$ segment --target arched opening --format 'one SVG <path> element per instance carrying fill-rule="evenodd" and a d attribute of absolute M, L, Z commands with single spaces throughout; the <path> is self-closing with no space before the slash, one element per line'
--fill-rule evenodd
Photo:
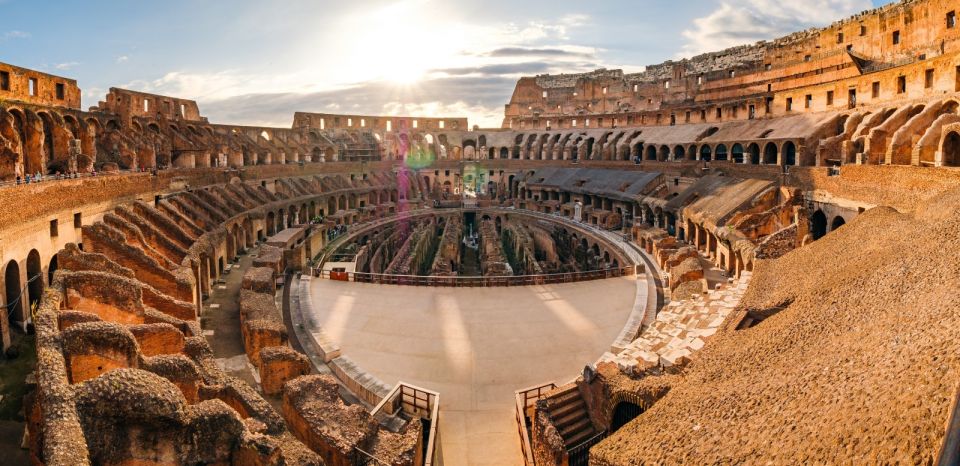
<path fill-rule="evenodd" d="M 718 161 L 723 161 L 727 160 L 727 148 L 724 144 L 720 144 L 716 146 L 714 159 Z"/>
<path fill-rule="evenodd" d="M 267 214 L 267 235 L 272 236 L 276 233 L 275 228 L 276 223 L 275 219 L 275 215 L 272 211 Z"/>
<path fill-rule="evenodd" d="M 610 432 L 614 432 L 618 430 L 641 414 L 643 410 L 640 406 L 631 402 L 623 401 L 618 403 L 614 409 L 613 415 L 611 423 Z"/>
<path fill-rule="evenodd" d="M 960 135 L 956 132 L 950 132 L 946 137 L 943 144 L 942 155 L 942 166 L 955 167 L 960 166 Z"/>
<path fill-rule="evenodd" d="M 58 267 L 58 261 L 56 253 L 51 259 L 49 263 L 48 270 L 48 279 L 47 283 L 49 284 L 53 283 L 54 275 Z"/>
<path fill-rule="evenodd" d="M 5 279 L 5 303 L 6 313 L 4 318 L 9 320 L 12 316 L 15 319 L 20 317 L 18 310 L 20 306 L 20 296 L 21 290 L 19 266 L 16 261 L 12 260 L 7 264 L 4 275 Z"/>
<path fill-rule="evenodd" d="M 782 152 L 784 159 L 784 164 L 788 166 L 792 166 L 796 165 L 796 145 L 791 141 L 787 141 L 783 146 Z"/>
<path fill-rule="evenodd" d="M 655 146 L 651 145 L 649 145 L 648 147 L 647 145 L 645 152 L 646 152 L 645 159 L 646 160 L 650 160 L 655 161 L 657 158 L 657 150 Z"/>
<path fill-rule="evenodd" d="M 660 147 L 658 160 L 663 161 L 669 160 L 670 156 L 670 148 L 665 145 Z"/>
<path fill-rule="evenodd" d="M 810 231 L 814 240 L 818 240 L 827 234 L 827 220 L 825 215 L 822 210 L 818 210 L 812 215 L 811 220 Z"/>
<path fill-rule="evenodd" d="M 734 163 L 742 164 L 744 161 L 744 150 L 741 144 L 737 143 L 732 146 L 731 151 L 731 158 Z"/>
<path fill-rule="evenodd" d="M 760 149 L 759 144 L 753 143 L 748 146 L 749 159 L 749 163 L 756 165 L 760 163 Z"/>
<path fill-rule="evenodd" d="M 831 227 L 830 232 L 834 231 L 839 228 L 845 225 L 845 219 L 841 216 L 837 216 L 832 220 L 831 225 Z"/>
<path fill-rule="evenodd" d="M 777 148 L 776 143 L 770 142 L 766 144 L 763 153 L 763 164 L 777 164 Z"/>
<path fill-rule="evenodd" d="M 710 161 L 712 158 L 712 154 L 711 147 L 708 145 L 703 145 L 700 149 L 700 160 L 705 161 Z"/>
<path fill-rule="evenodd" d="M 499 158 L 501 159 L 505 159 L 509 158 L 509 151 L 507 147 L 501 147 L 499 153 Z"/>
<path fill-rule="evenodd" d="M 27 258 L 27 279 L 29 283 L 28 290 L 29 299 L 28 303 L 31 310 L 38 305 L 43 293 L 44 283 L 42 273 L 42 266 L 39 252 L 35 250 L 31 250 Z"/>
<path fill-rule="evenodd" d="M 676 160 L 683 160 L 685 157 L 685 149 L 681 146 L 679 145 L 674 148 L 673 159 Z"/>

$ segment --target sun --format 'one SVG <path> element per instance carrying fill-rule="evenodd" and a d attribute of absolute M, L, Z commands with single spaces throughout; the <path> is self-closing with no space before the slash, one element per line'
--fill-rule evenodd
<path fill-rule="evenodd" d="M 349 51 L 351 72 L 369 79 L 387 81 L 395 84 L 408 86 L 423 80 L 437 63 L 444 63 L 455 54 L 461 39 L 436 18 L 437 10 L 428 0 L 406 0 L 377 9 L 363 10 L 352 18 L 351 27 L 354 31 L 346 45 Z"/>

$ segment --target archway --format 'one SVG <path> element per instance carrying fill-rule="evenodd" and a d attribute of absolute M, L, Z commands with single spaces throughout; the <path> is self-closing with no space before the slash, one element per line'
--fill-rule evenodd
<path fill-rule="evenodd" d="M 48 279 L 47 284 L 53 284 L 54 274 L 58 268 L 58 264 L 57 255 L 55 254 L 51 259 L 49 263 L 48 270 Z"/>
<path fill-rule="evenodd" d="M 711 149 L 709 145 L 703 145 L 700 149 L 700 160 L 705 161 L 710 161 L 712 158 L 712 153 Z"/>
<path fill-rule="evenodd" d="M 777 164 L 777 148 L 776 143 L 770 142 L 766 144 L 763 153 L 763 164 Z"/>
<path fill-rule="evenodd" d="M 655 146 L 653 145 L 647 145 L 645 151 L 646 152 L 645 159 L 648 160 L 656 160 L 657 158 L 657 150 Z"/>
<path fill-rule="evenodd" d="M 674 160 L 683 160 L 685 157 L 685 150 L 682 146 L 678 145 L 674 148 L 673 159 Z"/>
<path fill-rule="evenodd" d="M 5 279 L 5 303 L 6 313 L 5 318 L 9 321 L 12 315 L 14 319 L 19 318 L 21 314 L 18 310 L 20 306 L 20 299 L 21 290 L 19 266 L 15 260 L 11 260 L 7 265 L 4 275 Z"/>
<path fill-rule="evenodd" d="M 830 232 L 834 231 L 839 228 L 845 225 L 845 219 L 841 216 L 837 216 L 832 220 L 831 225 L 831 227 Z"/>
<path fill-rule="evenodd" d="M 622 401 L 615 406 L 613 413 L 610 430 L 611 433 L 618 430 L 641 414 L 642 414 L 643 410 L 640 406 L 634 403 L 626 401 Z"/>
<path fill-rule="evenodd" d="M 28 288 L 29 304 L 29 310 L 38 305 L 43 293 L 44 283 L 42 273 L 42 266 L 39 252 L 35 249 L 30 251 L 27 258 L 27 279 L 29 284 Z"/>
<path fill-rule="evenodd" d="M 755 143 L 751 143 L 748 147 L 749 159 L 749 163 L 756 165 L 760 163 L 760 149 L 759 145 Z"/>
<path fill-rule="evenodd" d="M 796 165 L 796 145 L 791 141 L 787 141 L 783 146 L 782 150 L 784 162 L 784 165 L 792 166 Z"/>
<path fill-rule="evenodd" d="M 731 157 L 733 162 L 739 164 L 744 163 L 744 150 L 741 144 L 737 143 L 732 146 L 731 151 Z"/>
<path fill-rule="evenodd" d="M 946 137 L 943 144 L 942 153 L 942 166 L 955 167 L 960 166 L 960 135 L 956 132 L 950 132 Z"/>
<path fill-rule="evenodd" d="M 660 148 L 658 160 L 662 161 L 666 161 L 670 159 L 670 148 L 665 145 Z"/>
<path fill-rule="evenodd" d="M 723 161 L 727 160 L 727 148 L 724 144 L 720 144 L 716 146 L 714 159 L 718 161 Z"/>
<path fill-rule="evenodd" d="M 822 210 L 817 210 L 811 218 L 810 232 L 814 240 L 818 240 L 827 234 L 827 220 L 825 215 Z"/>

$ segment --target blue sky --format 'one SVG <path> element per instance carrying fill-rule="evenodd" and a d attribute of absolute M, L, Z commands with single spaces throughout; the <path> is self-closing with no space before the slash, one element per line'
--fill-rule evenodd
<path fill-rule="evenodd" d="M 776 0 L 556 0 L 467 2 L 459 0 L 248 1 L 170 0 L 161 2 L 77 0 L 0 0 L 0 61 L 74 78 L 83 90 L 83 107 L 95 105 L 110 87 L 123 87 L 198 100 L 202 113 L 214 122 L 290 126 L 294 111 L 470 117 L 472 125 L 497 126 L 517 78 L 524 75 L 586 71 L 601 67 L 640 71 L 645 65 L 776 36 L 832 21 L 887 2 L 879 0 L 807 0 L 801 3 Z"/>

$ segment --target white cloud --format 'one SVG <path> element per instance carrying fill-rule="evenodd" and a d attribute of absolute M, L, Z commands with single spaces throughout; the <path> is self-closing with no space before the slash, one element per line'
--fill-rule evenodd
<path fill-rule="evenodd" d="M 116 58 L 116 63 L 123 63 L 128 61 L 129 59 L 130 58 L 126 55 L 122 55 Z"/>
<path fill-rule="evenodd" d="M 57 70 L 66 71 L 71 69 L 81 63 L 77 62 L 73 61 L 74 62 L 66 62 L 57 64 L 53 67 L 57 69 Z"/>
<path fill-rule="evenodd" d="M 300 62 L 287 66 L 273 66 L 268 69 L 174 70 L 156 79 L 133 81 L 122 87 L 153 93 L 197 100 L 203 113 L 215 122 L 289 127 L 294 111 L 353 112 L 371 114 L 431 116 L 467 116 L 472 125 L 499 127 L 503 117 L 503 106 L 509 99 L 517 78 L 522 75 L 590 70 L 604 65 L 596 60 L 600 49 L 573 43 L 569 37 L 591 20 L 589 16 L 575 14 L 548 21 L 531 21 L 520 25 L 483 25 L 451 17 L 443 21 L 428 21 L 417 8 L 429 2 L 412 0 L 383 11 L 376 11 L 343 21 L 344 26 L 365 26 L 370 33 L 352 33 L 351 40 L 308 63 Z M 415 80 L 402 80 L 404 67 L 413 67 Z M 403 52 L 408 44 L 425 44 L 413 55 Z M 323 43 L 323 36 L 318 36 L 300 43 Z M 371 50 L 377 50 L 376 59 L 370 60 Z M 342 33 L 335 29 L 326 33 Z"/>
<path fill-rule="evenodd" d="M 18 30 L 12 30 L 4 33 L 3 37 L 7 39 L 25 39 L 31 37 L 30 33 Z"/>
<path fill-rule="evenodd" d="M 838 19 L 872 8 L 871 0 L 806 0 L 802 2 L 788 2 L 777 0 L 723 0 L 714 12 L 706 16 L 695 19 L 692 28 L 682 32 L 687 41 L 682 50 L 681 56 L 689 56 L 777 37 L 815 26 L 824 26 Z"/>

